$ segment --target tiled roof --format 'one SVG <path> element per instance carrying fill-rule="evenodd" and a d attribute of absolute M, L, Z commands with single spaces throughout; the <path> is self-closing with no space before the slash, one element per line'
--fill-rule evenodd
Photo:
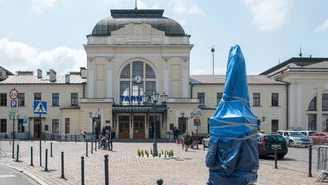
<path fill-rule="evenodd" d="M 191 84 L 224 84 L 225 82 L 225 75 L 190 75 L 190 78 Z M 268 79 L 266 75 L 249 75 L 247 76 L 248 84 L 285 84 L 283 83 L 269 78 Z"/>
<path fill-rule="evenodd" d="M 14 76 L 7 76 L 9 77 L 5 80 L 0 82 L 0 84 L 65 84 L 65 75 L 57 75 L 56 80 L 55 82 L 50 82 L 50 76 L 48 75 L 41 78 L 37 78 L 37 76 L 18 76 L 12 75 Z M 79 75 L 72 75 L 71 73 L 70 78 L 70 84 L 80 84 L 86 82 L 86 79 L 84 79 Z"/>

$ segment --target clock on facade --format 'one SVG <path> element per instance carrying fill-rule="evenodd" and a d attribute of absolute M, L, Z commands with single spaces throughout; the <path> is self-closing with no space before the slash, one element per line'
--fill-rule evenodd
<path fill-rule="evenodd" d="M 137 74 L 134 78 L 134 82 L 137 84 L 140 84 L 142 80 L 142 77 L 138 75 Z"/>

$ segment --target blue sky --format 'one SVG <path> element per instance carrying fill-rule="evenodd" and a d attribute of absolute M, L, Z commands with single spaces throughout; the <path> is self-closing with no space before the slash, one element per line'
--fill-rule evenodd
<path fill-rule="evenodd" d="M 164 15 L 177 21 L 182 25 L 186 33 L 191 35 L 190 42 L 195 45 L 191 52 L 191 74 L 212 74 L 212 45 L 215 49 L 214 56 L 214 74 L 224 74 L 229 50 L 232 45 L 237 44 L 241 46 L 245 59 L 248 74 L 258 74 L 292 57 L 298 57 L 301 46 L 303 57 L 328 57 L 328 17 L 327 10 L 328 0 L 208 0 L 204 1 L 196 0 L 138 0 L 138 9 L 154 8 L 165 9 Z M 45 71 L 53 69 L 59 74 L 64 74 L 70 71 L 79 71 L 79 67 L 86 67 L 86 55 L 82 45 L 86 43 L 86 35 L 90 34 L 96 23 L 106 17 L 110 16 L 110 9 L 133 9 L 135 5 L 135 0 L 4 0 L 0 0 L 0 65 L 12 72 L 20 70 L 30 70 L 35 71 L 39 68 Z"/>

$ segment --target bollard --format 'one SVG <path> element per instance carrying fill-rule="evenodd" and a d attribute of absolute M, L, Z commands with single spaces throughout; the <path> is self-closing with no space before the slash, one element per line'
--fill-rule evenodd
<path fill-rule="evenodd" d="M 50 157 L 53 157 L 52 152 L 52 141 L 50 144 Z"/>
<path fill-rule="evenodd" d="M 45 152 L 45 171 L 48 171 L 48 165 L 47 167 L 48 163 L 48 149 L 46 149 Z"/>
<path fill-rule="evenodd" d="M 88 157 L 88 141 L 86 141 L 86 157 Z"/>
<path fill-rule="evenodd" d="M 109 185 L 108 170 L 108 155 L 104 155 L 104 159 L 105 157 L 104 161 L 105 175 L 105 185 Z"/>
<path fill-rule="evenodd" d="M 95 139 L 95 151 L 97 151 L 97 141 Z"/>
<path fill-rule="evenodd" d="M 61 152 L 61 178 L 65 178 L 64 175 L 64 152 Z"/>
<path fill-rule="evenodd" d="M 278 169 L 277 162 L 278 155 L 277 152 L 277 147 L 275 147 L 275 156 L 274 154 L 275 162 L 275 169 Z"/>
<path fill-rule="evenodd" d="M 17 149 L 16 158 L 16 162 L 19 162 L 18 158 L 19 160 L 19 144 L 17 144 Z"/>
<path fill-rule="evenodd" d="M 158 185 L 162 185 L 163 184 L 163 180 L 161 178 L 156 181 Z"/>
<path fill-rule="evenodd" d="M 32 146 L 30 150 L 31 156 L 31 162 L 30 166 L 33 166 L 33 148 Z"/>
<path fill-rule="evenodd" d="M 82 155 L 81 160 L 81 185 L 84 185 L 84 158 Z"/>
<path fill-rule="evenodd" d="M 93 142 L 91 140 L 91 154 L 93 154 Z"/>
<path fill-rule="evenodd" d="M 308 177 L 312 177 L 312 147 L 310 144 L 309 149 L 309 170 Z"/>

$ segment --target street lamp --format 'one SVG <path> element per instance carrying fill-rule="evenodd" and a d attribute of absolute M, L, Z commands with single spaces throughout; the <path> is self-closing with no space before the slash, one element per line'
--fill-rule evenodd
<path fill-rule="evenodd" d="M 13 126 L 13 130 L 12 133 L 13 131 L 12 140 L 12 158 L 14 158 L 14 147 L 15 133 L 15 128 L 14 130 L 15 123 L 14 125 L 15 122 L 15 114 L 13 114 L 12 117 L 9 118 L 13 120 L 12 128 Z M 16 116 L 17 118 L 18 121 L 19 119 L 19 115 Z"/>
<path fill-rule="evenodd" d="M 257 121 L 258 122 L 257 126 L 257 130 L 260 131 L 260 126 L 261 122 L 264 122 L 266 118 L 267 117 L 263 116 L 261 121 L 259 118 Z"/>
<path fill-rule="evenodd" d="M 89 112 L 89 117 L 91 120 L 91 128 L 92 134 L 94 137 L 95 139 L 93 128 L 93 122 L 92 115 L 92 111 Z"/>
<path fill-rule="evenodd" d="M 158 94 L 155 90 L 152 95 L 153 104 L 154 116 L 154 131 L 153 146 L 153 152 L 154 156 L 157 156 L 158 155 L 157 144 L 157 131 L 156 116 L 156 105 L 158 101 L 159 97 L 159 92 Z"/>
<path fill-rule="evenodd" d="M 100 117 L 101 113 L 98 107 L 98 111 L 95 112 L 95 116 L 97 116 L 97 124 L 95 129 L 95 133 L 94 135 L 95 139 L 98 139 L 99 141 L 100 137 L 99 138 L 100 130 Z M 92 118 L 92 111 L 89 112 L 89 117 Z M 93 130 L 92 128 L 92 132 L 93 134 Z M 93 120 L 91 121 L 93 122 Z M 93 123 L 91 124 L 93 125 Z"/>

